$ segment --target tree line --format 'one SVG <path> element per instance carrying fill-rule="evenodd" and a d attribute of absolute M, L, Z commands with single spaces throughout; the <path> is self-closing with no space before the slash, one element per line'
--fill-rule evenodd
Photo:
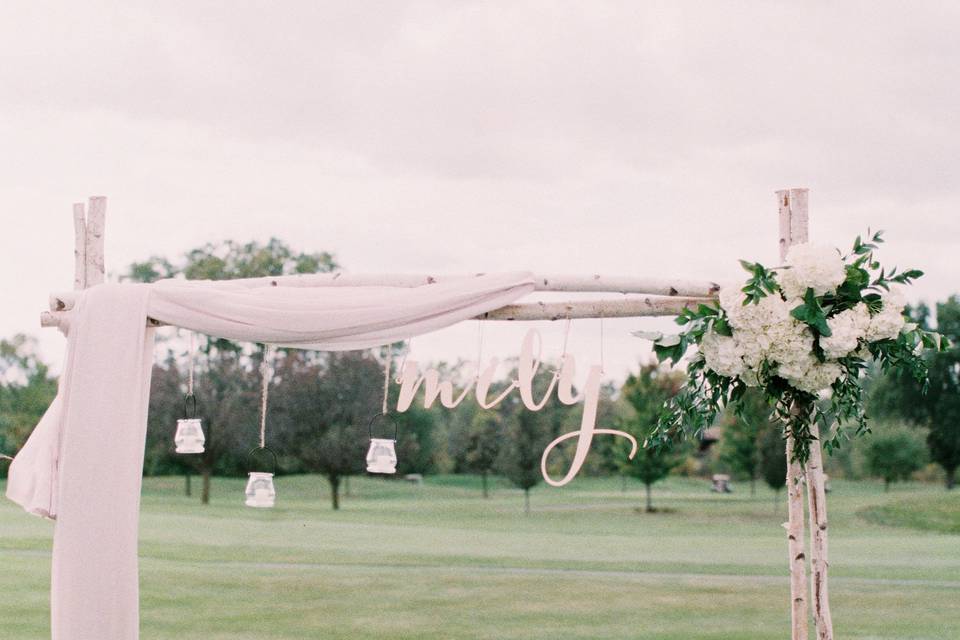
<path fill-rule="evenodd" d="M 338 508 L 342 484 L 352 476 L 364 472 L 370 420 L 380 413 L 386 350 L 325 353 L 284 349 L 276 350 L 267 419 L 267 445 L 278 454 L 277 473 L 315 473 L 327 477 L 332 508 Z M 243 345 L 224 340 L 202 338 L 194 356 L 195 392 L 207 440 L 204 454 L 190 456 L 173 454 L 173 434 L 177 418 L 183 417 L 188 364 L 182 341 L 172 336 L 160 341 L 161 354 L 153 371 L 144 474 L 182 474 L 189 492 L 193 477 L 200 477 L 200 500 L 209 502 L 212 475 L 244 475 L 256 463 L 250 452 L 258 444 L 261 345 Z M 552 398 L 540 412 L 529 412 L 513 393 L 495 408 L 486 411 L 467 401 L 452 410 L 415 404 L 406 413 L 390 415 L 398 423 L 398 474 L 467 473 L 479 475 L 482 495 L 489 495 L 491 476 L 503 476 L 524 491 L 527 509 L 531 490 L 541 481 L 540 457 L 548 441 L 578 427 L 579 414 Z M 930 356 L 931 384 L 926 394 L 910 380 L 876 377 L 870 388 L 870 407 L 878 432 L 859 444 L 865 470 L 889 483 L 907 477 L 929 459 L 942 467 L 947 488 L 953 487 L 960 458 L 960 301 L 954 296 L 930 309 L 922 305 L 909 311 L 912 320 L 950 337 L 953 348 Z M 722 434 L 709 455 L 710 438 L 665 450 L 643 449 L 630 461 L 625 441 L 599 436 L 582 474 L 634 477 L 646 486 L 646 510 L 653 510 L 651 486 L 671 472 L 727 471 L 751 484 L 762 480 L 775 489 L 782 488 L 786 465 L 782 438 L 759 394 L 748 395 L 738 416 L 729 411 L 712 430 Z M 161 278 L 222 279 L 322 272 L 339 268 L 331 253 L 298 253 L 274 238 L 265 244 L 224 242 L 193 249 L 176 262 L 159 256 L 131 265 L 122 278 L 146 283 Z M 0 453 L 12 453 L 21 445 L 55 393 L 56 381 L 37 354 L 35 342 L 23 335 L 0 341 Z M 597 424 L 628 431 L 642 442 L 656 421 L 663 403 L 683 383 L 683 373 L 647 364 L 620 385 L 606 384 L 599 406 Z M 573 448 L 560 446 L 550 463 L 564 470 Z M 831 464 L 841 471 L 849 461 L 851 446 L 839 452 Z M 457 364 L 439 364 L 443 376 L 455 380 L 462 368 Z"/>

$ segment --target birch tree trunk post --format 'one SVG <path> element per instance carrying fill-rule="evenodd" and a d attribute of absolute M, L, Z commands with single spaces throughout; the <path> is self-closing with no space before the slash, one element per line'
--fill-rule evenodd
<path fill-rule="evenodd" d="M 73 206 L 73 213 L 75 237 L 75 248 L 74 255 L 75 259 L 74 290 L 83 290 L 86 286 L 86 217 L 84 203 L 75 203 Z"/>
<path fill-rule="evenodd" d="M 786 440 L 787 469 L 786 480 L 788 511 L 787 533 L 791 592 L 791 640 L 808 640 L 807 578 L 804 533 L 803 474 L 802 466 L 793 461 L 794 438 L 788 432 Z M 806 242 L 808 236 L 807 189 L 777 190 L 779 209 L 779 245 L 781 262 L 785 260 L 790 245 Z"/>
<path fill-rule="evenodd" d="M 89 200 L 87 210 L 85 252 L 85 287 L 91 287 L 103 283 L 105 278 L 104 237 L 106 202 L 106 198 L 102 196 L 92 196 Z"/>
<path fill-rule="evenodd" d="M 810 446 L 810 453 L 806 468 L 807 489 L 810 533 L 811 563 L 811 596 L 816 636 L 818 640 L 833 640 L 832 618 L 829 605 L 828 588 L 828 565 L 826 497 L 822 466 L 822 455 L 818 426 L 814 423 L 809 430 L 814 439 Z"/>
<path fill-rule="evenodd" d="M 809 457 L 803 472 L 806 482 L 809 517 L 812 615 L 818 640 L 832 640 L 833 634 L 828 594 L 828 558 L 826 500 L 822 462 L 822 451 L 818 427 L 815 423 L 810 429 L 813 440 L 810 445 Z M 779 192 L 780 210 L 781 259 L 785 258 L 785 254 L 790 245 L 808 242 L 808 189 L 792 189 Z M 802 519 L 802 507 L 800 513 Z"/>

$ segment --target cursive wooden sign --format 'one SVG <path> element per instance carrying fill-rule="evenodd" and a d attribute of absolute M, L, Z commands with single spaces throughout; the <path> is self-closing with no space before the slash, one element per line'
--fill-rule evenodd
<path fill-rule="evenodd" d="M 477 374 L 458 392 L 451 381 L 441 380 L 439 372 L 431 367 L 420 374 L 418 363 L 410 359 L 405 363 L 400 374 L 401 387 L 396 408 L 399 413 L 409 409 L 419 389 L 424 387 L 424 408 L 430 408 L 438 398 L 445 408 L 453 408 L 459 405 L 473 389 L 478 405 L 486 410 L 502 402 L 510 393 L 518 390 L 524 406 L 531 411 L 541 410 L 555 391 L 560 403 L 571 405 L 584 402 L 580 429 L 559 436 L 545 447 L 541 460 L 541 471 L 546 482 L 553 486 L 562 486 L 570 482 L 580 470 L 590 449 L 594 434 L 612 435 L 627 438 L 631 444 L 630 459 L 636 455 L 638 443 L 631 434 L 618 430 L 595 427 L 603 371 L 599 365 L 590 366 L 580 394 L 575 393 L 576 360 L 574 356 L 568 354 L 562 355 L 560 370 L 554 373 L 542 398 L 536 400 L 532 384 L 540 369 L 542 342 L 539 332 L 532 328 L 526 333 L 521 346 L 516 378 L 511 380 L 505 389 L 493 398 L 489 398 L 490 386 L 500 361 L 492 357 L 485 366 L 478 362 Z M 547 470 L 547 461 L 552 450 L 561 443 L 572 438 L 577 438 L 576 449 L 567 473 L 559 480 L 552 478 Z"/>

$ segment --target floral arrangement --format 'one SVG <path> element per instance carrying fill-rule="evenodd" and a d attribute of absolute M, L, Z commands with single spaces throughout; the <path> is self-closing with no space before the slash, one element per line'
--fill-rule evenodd
<path fill-rule="evenodd" d="M 883 239 L 880 231 L 863 241 L 858 235 L 851 252 L 845 255 L 833 247 L 804 244 L 792 246 L 782 267 L 769 269 L 760 264 L 740 261 L 750 277 L 741 288 L 721 288 L 718 304 L 704 304 L 683 311 L 675 320 L 685 328 L 680 335 L 636 334 L 653 339 L 658 360 L 677 363 L 694 344 L 699 349 L 688 365 L 688 382 L 667 404 L 647 444 L 656 446 L 710 427 L 727 404 L 736 404 L 748 387 L 760 388 L 794 442 L 793 459 L 805 463 L 812 440 L 810 425 L 821 424 L 825 449 L 832 450 L 850 435 L 846 427 L 853 424 L 857 435 L 868 432 L 861 384 L 871 359 L 883 370 L 903 370 L 925 384 L 928 372 L 922 354 L 925 348 L 941 349 L 940 334 L 925 331 L 904 317 L 905 301 L 900 287 L 923 275 L 919 270 L 885 270 L 873 256 Z"/>

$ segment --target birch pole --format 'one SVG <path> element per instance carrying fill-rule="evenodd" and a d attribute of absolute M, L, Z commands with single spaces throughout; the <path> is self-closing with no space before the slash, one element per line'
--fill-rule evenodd
<path fill-rule="evenodd" d="M 106 203 L 106 197 L 100 196 L 91 196 L 89 200 L 87 210 L 85 244 L 85 289 L 103 283 L 105 279 L 104 244 L 104 238 Z"/>
<path fill-rule="evenodd" d="M 791 640 L 808 640 L 807 578 L 804 535 L 803 470 L 800 464 L 793 461 L 794 438 L 788 432 L 786 440 L 787 469 L 786 480 L 788 507 L 787 533 L 791 592 Z M 807 189 L 791 189 L 777 191 L 779 207 L 779 246 L 781 263 L 785 260 L 790 245 L 807 242 L 808 236 Z"/>
<path fill-rule="evenodd" d="M 811 596 L 816 636 L 818 640 L 833 640 L 832 618 L 829 605 L 828 586 L 828 559 L 826 497 L 822 464 L 822 455 L 818 425 L 812 424 L 810 430 L 813 440 L 810 445 L 809 459 L 806 465 L 806 474 L 809 518 L 811 559 Z"/>
<path fill-rule="evenodd" d="M 833 634 L 828 594 L 828 552 L 826 498 L 822 462 L 822 451 L 818 425 L 814 423 L 810 428 L 812 439 L 808 460 L 803 471 L 806 483 L 809 518 L 810 542 L 811 593 L 813 619 L 818 640 L 832 640 Z M 781 261 L 790 245 L 808 242 L 808 192 L 805 188 L 777 192 L 780 203 L 780 237 Z M 803 516 L 801 489 L 796 499 L 801 501 L 799 508 L 791 503 L 791 517 L 795 507 L 802 523 Z M 793 471 L 794 479 L 800 479 L 799 471 Z M 803 544 L 802 538 L 799 545 L 802 552 Z M 801 638 L 807 638 L 805 629 Z"/>
<path fill-rule="evenodd" d="M 75 248 L 74 255 L 75 259 L 74 290 L 81 290 L 85 288 L 86 284 L 86 217 L 84 203 L 75 203 L 73 206 L 73 211 L 75 238 Z"/>

